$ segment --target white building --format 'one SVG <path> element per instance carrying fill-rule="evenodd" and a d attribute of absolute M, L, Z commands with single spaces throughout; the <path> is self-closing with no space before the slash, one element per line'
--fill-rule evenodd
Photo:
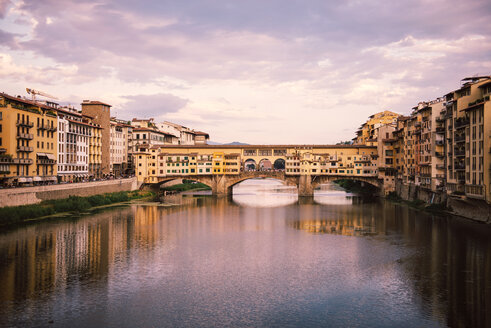
<path fill-rule="evenodd" d="M 58 176 L 61 181 L 71 182 L 84 180 L 88 178 L 89 154 L 89 143 L 91 127 L 90 124 L 83 122 L 82 114 L 73 108 L 69 107 L 61 107 L 56 109 L 58 113 Z"/>

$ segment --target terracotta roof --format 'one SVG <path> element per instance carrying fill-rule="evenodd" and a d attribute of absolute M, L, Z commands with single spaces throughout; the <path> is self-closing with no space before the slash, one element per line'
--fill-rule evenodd
<path fill-rule="evenodd" d="M 66 110 L 62 108 L 55 108 L 57 109 L 53 109 L 59 112 L 65 113 L 69 115 L 82 116 L 82 114 L 78 112 L 74 112 Z"/>
<path fill-rule="evenodd" d="M 192 132 L 196 135 L 204 135 L 209 138 L 209 134 L 201 131 L 194 131 Z"/>
<path fill-rule="evenodd" d="M 98 101 L 83 101 L 81 105 L 102 105 L 112 107 L 111 105 Z"/>
<path fill-rule="evenodd" d="M 376 146 L 358 145 L 163 145 L 160 147 L 169 149 L 173 148 L 175 149 L 184 148 L 188 148 L 192 149 L 196 148 L 207 149 L 244 149 L 252 149 L 269 148 L 287 148 L 310 149 L 330 148 L 361 149 L 365 149 L 369 148 L 371 149 L 376 148 Z"/>
<path fill-rule="evenodd" d="M 4 98 L 19 102 L 39 107 L 44 109 L 53 110 L 57 110 L 57 108 L 48 106 L 44 104 L 34 101 L 28 100 L 26 99 L 13 96 L 11 96 L 5 93 L 0 93 L 0 96 L 4 97 Z"/>

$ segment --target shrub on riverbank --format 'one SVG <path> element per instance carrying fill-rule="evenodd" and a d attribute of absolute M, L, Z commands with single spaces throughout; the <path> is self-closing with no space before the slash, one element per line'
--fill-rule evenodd
<path fill-rule="evenodd" d="M 60 199 L 43 201 L 39 204 L 28 205 L 0 208 L 0 225 L 4 225 L 22 222 L 23 221 L 59 213 L 69 212 L 80 213 L 94 207 L 118 203 L 140 198 L 149 197 L 153 195 L 151 192 L 132 191 L 130 192 L 123 192 L 109 193 L 85 197 L 71 196 L 65 199 Z"/>
<path fill-rule="evenodd" d="M 184 179 L 182 184 L 178 184 L 163 188 L 164 191 L 171 191 L 180 192 L 199 189 L 200 190 L 207 190 L 212 189 L 207 185 L 199 182 L 195 182 L 191 180 L 188 180 Z"/>

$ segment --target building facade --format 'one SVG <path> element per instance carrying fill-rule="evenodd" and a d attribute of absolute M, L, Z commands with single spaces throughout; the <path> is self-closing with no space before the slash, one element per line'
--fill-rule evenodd
<path fill-rule="evenodd" d="M 52 183 L 56 182 L 57 172 L 57 152 L 58 136 L 56 132 L 58 124 L 58 119 L 55 105 L 47 105 L 24 99 L 0 93 L 0 180 L 2 184 L 7 186 L 16 185 Z"/>

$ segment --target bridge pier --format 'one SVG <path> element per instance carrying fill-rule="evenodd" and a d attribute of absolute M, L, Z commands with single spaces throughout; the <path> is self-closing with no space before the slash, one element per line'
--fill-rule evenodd
<path fill-rule="evenodd" d="M 299 175 L 298 178 L 297 186 L 298 190 L 298 196 L 302 197 L 306 197 L 313 196 L 314 194 L 314 189 L 312 185 L 312 180 L 311 175 Z"/>
<path fill-rule="evenodd" d="M 212 190 L 212 194 L 215 195 L 227 195 L 232 194 L 232 189 L 229 185 L 228 177 L 225 175 L 214 175 L 212 178 L 211 188 Z"/>

